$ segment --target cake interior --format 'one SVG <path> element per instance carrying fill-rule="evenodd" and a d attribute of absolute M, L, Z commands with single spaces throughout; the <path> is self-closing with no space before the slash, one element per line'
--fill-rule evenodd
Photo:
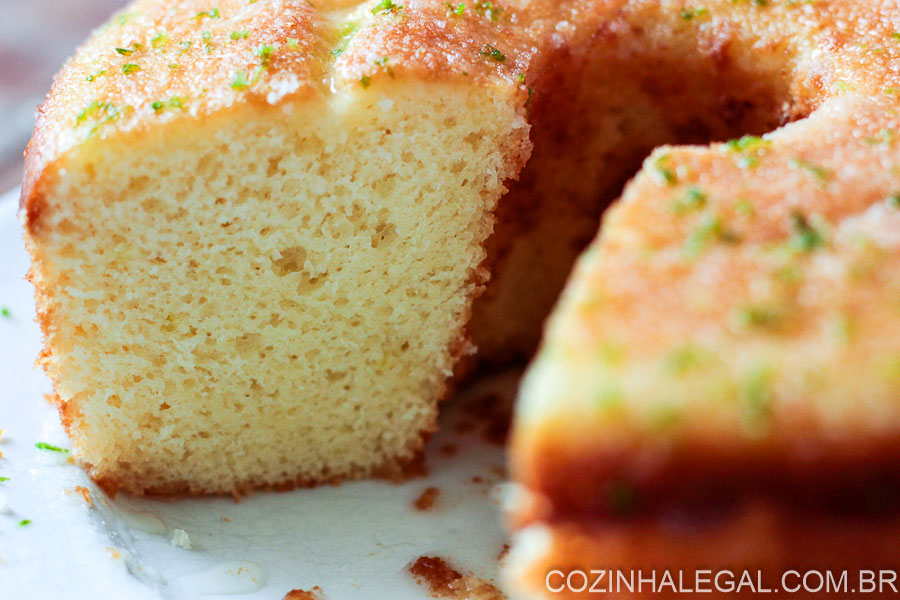
<path fill-rule="evenodd" d="M 491 215 L 517 153 L 527 146 L 527 127 L 506 88 L 492 94 L 467 86 L 389 80 L 389 85 L 354 86 L 348 93 L 314 95 L 272 106 L 262 101 L 201 119 L 181 120 L 123 136 L 87 140 L 57 173 L 34 231 L 37 286 L 52 293 L 38 297 L 49 314 L 49 354 L 41 358 L 56 381 L 62 416 L 94 479 L 110 488 L 152 493 L 230 492 L 249 487 L 320 483 L 332 479 L 396 473 L 416 457 L 434 424 L 436 406 L 457 355 L 467 349 L 461 338 L 472 295 L 483 282 L 484 243 L 492 228 Z"/>

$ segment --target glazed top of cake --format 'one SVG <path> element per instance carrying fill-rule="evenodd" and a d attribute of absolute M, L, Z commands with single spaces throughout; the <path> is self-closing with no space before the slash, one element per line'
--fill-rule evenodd
<path fill-rule="evenodd" d="M 184 1 L 145 0 L 136 2 L 101 26 L 60 72 L 46 101 L 40 108 L 35 135 L 28 149 L 24 199 L 30 192 L 41 169 L 79 143 L 125 131 L 151 127 L 171 119 L 195 118 L 248 102 L 274 105 L 313 94 L 335 94 L 365 91 L 399 78 L 460 78 L 480 85 L 499 82 L 524 88 L 524 74 L 530 52 L 524 38 L 514 25 L 515 12 L 488 4 L 450 8 L 443 3 L 419 0 L 399 4 L 388 1 L 352 3 L 335 0 L 313 3 L 302 0 L 248 0 Z"/>
<path fill-rule="evenodd" d="M 400 77 L 465 78 L 479 84 L 503 82 L 527 89 L 529 66 L 538 52 L 585 46 L 593 36 L 626 36 L 632 27 L 661 27 L 703 30 L 709 54 L 721 54 L 737 35 L 764 57 L 780 54 L 790 57 L 790 68 L 804 72 L 806 97 L 829 96 L 836 81 L 858 90 L 891 87 L 891 62 L 897 50 L 890 10 L 881 6 L 868 7 L 864 18 L 858 17 L 858 4 L 849 1 L 709 2 L 700 7 L 683 2 L 595 0 L 451 3 L 429 0 L 350 2 L 335 0 L 312 3 L 301 0 L 222 0 L 218 2 L 142 0 L 110 19 L 64 67 L 42 108 L 29 151 L 24 196 L 28 195 L 38 172 L 79 142 L 172 119 L 202 116 L 244 102 L 278 103 L 304 94 L 338 92 L 368 87 Z"/>

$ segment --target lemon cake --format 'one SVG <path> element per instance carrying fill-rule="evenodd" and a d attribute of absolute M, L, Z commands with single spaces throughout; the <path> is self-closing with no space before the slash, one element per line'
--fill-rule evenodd
<path fill-rule="evenodd" d="M 61 416 L 92 477 L 107 489 L 154 493 L 228 493 L 254 487 L 280 487 L 399 472 L 416 459 L 435 424 L 436 405 L 458 356 L 470 350 L 463 333 L 473 299 L 487 278 L 485 246 L 497 201 L 528 155 L 527 90 L 517 79 L 518 62 L 485 59 L 480 48 L 503 41 L 491 20 L 449 22 L 438 37 L 435 22 L 447 9 L 439 3 L 400 7 L 389 2 L 365 4 L 353 12 L 327 12 L 302 1 L 149 2 L 135 2 L 95 35 L 62 70 L 43 108 L 28 153 L 22 210 L 46 349 L 39 360 L 53 380 Z"/>
<path fill-rule="evenodd" d="M 508 2 L 228 0 L 218 2 L 139 0 L 95 33 L 60 73 L 41 112 L 27 156 L 21 211 L 45 345 L 40 361 L 52 379 L 62 419 L 92 477 L 108 489 L 144 493 L 224 493 L 401 472 L 419 456 L 453 372 L 474 361 L 493 363 L 530 355 L 576 257 L 581 256 L 522 385 L 509 452 L 518 491 L 510 513 L 516 536 L 509 576 L 523 593 L 544 597 L 547 569 L 596 564 L 656 565 L 676 548 L 685 569 L 712 562 L 781 565 L 802 554 L 858 563 L 850 542 L 864 539 L 874 558 L 894 557 L 893 514 L 871 517 L 871 499 L 891 498 L 899 469 L 893 454 L 900 439 L 899 314 L 900 176 L 896 135 L 900 102 L 900 8 L 888 1 L 815 0 L 512 0 Z M 800 528 L 793 517 L 812 514 L 816 522 Z"/>
<path fill-rule="evenodd" d="M 596 3 L 594 16 L 578 21 L 584 35 L 661 36 L 678 57 L 688 55 L 661 21 L 683 18 L 696 33 L 694 44 L 728 70 L 744 48 L 772 67 L 776 89 L 786 90 L 791 122 L 763 136 L 750 135 L 702 146 L 664 146 L 651 153 L 618 202 L 604 214 L 600 233 L 580 259 L 550 321 L 540 350 L 522 382 L 509 454 L 517 489 L 510 514 L 516 538 L 509 560 L 509 575 L 526 597 L 591 597 L 600 590 L 609 598 L 676 597 L 686 587 L 724 597 L 750 597 L 762 587 L 779 589 L 785 571 L 814 569 L 848 570 L 852 586 L 859 570 L 893 564 L 897 552 L 900 427 L 900 295 L 900 173 L 898 167 L 898 6 L 885 2 L 707 2 L 702 6 L 657 2 Z M 739 590 L 694 586 L 697 576 L 722 569 L 763 573 L 764 583 Z M 637 570 L 658 584 L 638 585 Z M 658 587 L 666 570 L 676 585 Z M 638 78 L 645 64 L 632 64 Z"/>

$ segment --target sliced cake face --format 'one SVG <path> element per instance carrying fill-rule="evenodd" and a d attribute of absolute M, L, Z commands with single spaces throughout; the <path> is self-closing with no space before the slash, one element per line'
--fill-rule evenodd
<path fill-rule="evenodd" d="M 159 107 L 157 87 L 121 94 L 129 79 L 100 86 L 98 101 L 83 115 L 53 95 L 45 129 L 75 127 L 69 148 L 39 145 L 31 150 L 45 162 L 25 192 L 24 218 L 46 348 L 41 361 L 53 379 L 61 412 L 77 450 L 99 484 L 135 492 L 231 492 L 251 487 L 307 484 L 379 473 L 396 473 L 416 458 L 435 423 L 436 406 L 457 356 L 468 349 L 463 332 L 472 300 L 484 282 L 484 243 L 492 228 L 492 210 L 528 150 L 523 88 L 504 79 L 426 81 L 400 59 L 381 58 L 365 76 L 353 66 L 352 40 L 332 40 L 348 53 L 343 72 L 334 63 L 331 81 L 299 80 L 290 89 L 278 87 L 305 74 L 283 56 L 293 52 L 295 36 L 286 34 L 254 51 L 235 50 L 263 67 L 223 78 L 207 73 L 209 91 L 192 96 L 191 77 Z M 146 65 L 172 60 L 154 55 L 155 15 L 140 11 L 143 21 L 127 60 Z M 159 77 L 158 65 L 103 75 L 112 78 Z M 366 8 L 366 27 L 393 27 L 399 24 Z M 330 58 L 312 56 L 308 64 L 336 60 L 328 43 L 313 40 Z M 231 34 L 212 39 L 214 53 L 232 43 Z M 223 4 L 215 17 L 196 17 L 212 23 L 231 18 Z M 123 99 L 133 108 L 108 118 Z M 115 58 L 125 41 L 115 41 L 107 50 Z M 240 20 L 223 28 L 242 32 Z"/>
<path fill-rule="evenodd" d="M 892 43 L 900 13 L 889 3 L 828 2 L 811 5 L 707 3 L 702 13 L 684 12 L 704 45 L 703 32 L 718 31 L 723 70 L 733 48 L 747 44 L 751 53 L 778 54 L 793 104 L 812 114 L 762 137 L 750 136 L 708 146 L 663 147 L 653 152 L 617 204 L 604 215 L 602 232 L 580 260 L 549 324 L 542 346 L 523 382 L 514 424 L 511 457 L 513 475 L 519 487 L 510 516 L 518 536 L 511 558 L 513 580 L 535 597 L 549 596 L 544 580 L 550 568 L 660 567 L 689 569 L 762 565 L 795 569 L 794 557 L 826 557 L 845 568 L 856 565 L 858 544 L 883 560 L 893 556 L 894 501 L 900 475 L 895 456 L 900 437 L 900 385 L 895 362 L 900 353 L 900 212 L 898 206 L 896 66 L 900 52 Z M 764 522 L 747 526 L 744 511 L 759 505 Z M 619 14 L 636 15 L 650 3 L 621 3 Z M 816 515 L 796 541 L 797 515 Z"/>

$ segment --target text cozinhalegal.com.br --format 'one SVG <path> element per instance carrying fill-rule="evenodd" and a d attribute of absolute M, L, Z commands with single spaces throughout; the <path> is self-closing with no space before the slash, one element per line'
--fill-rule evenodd
<path fill-rule="evenodd" d="M 842 593 L 847 594 L 898 593 L 898 572 L 894 570 L 860 570 L 856 571 L 812 570 L 789 570 L 782 573 L 775 583 L 761 571 L 701 570 L 689 571 L 655 570 L 579 569 L 566 571 L 555 569 L 548 572 L 545 579 L 546 589 L 552 593 L 572 592 L 579 593 L 713 593 L 749 593 L 768 594 L 780 591 L 790 593 Z"/>

